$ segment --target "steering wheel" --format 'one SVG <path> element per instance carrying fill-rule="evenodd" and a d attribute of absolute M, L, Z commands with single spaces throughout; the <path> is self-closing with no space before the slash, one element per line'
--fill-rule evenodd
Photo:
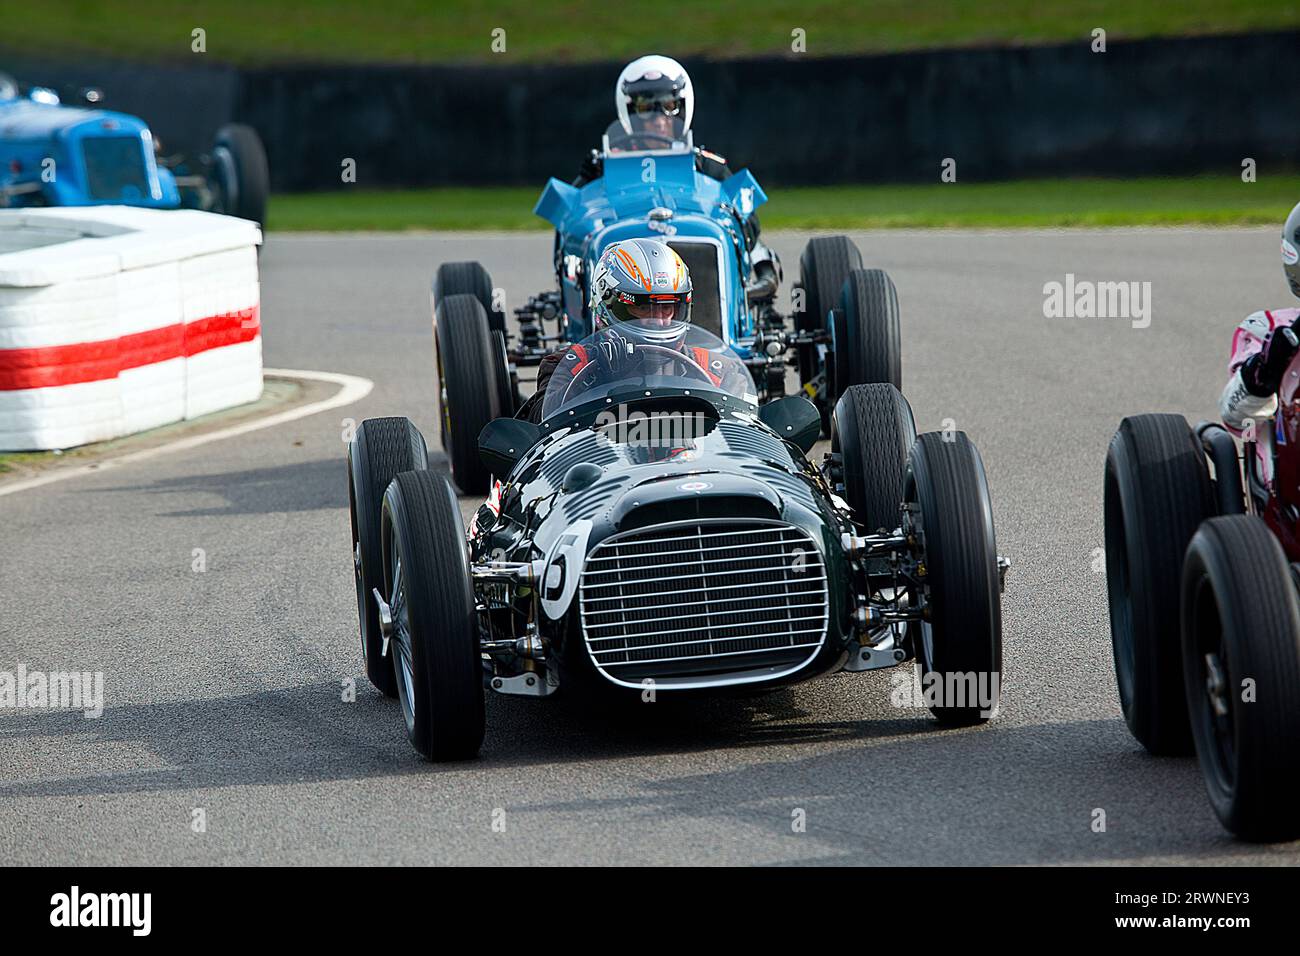
<path fill-rule="evenodd" d="M 667 136 L 646 131 L 637 131 L 619 140 L 617 146 L 614 142 L 610 143 L 610 153 L 629 152 L 636 152 L 649 148 L 645 141 L 653 141 L 670 146 L 682 141 L 672 136 Z"/>
<path fill-rule="evenodd" d="M 672 136 L 667 136 L 646 131 L 638 131 L 629 137 L 636 139 L 650 139 L 665 143 L 670 145 L 680 141 Z"/>
<path fill-rule="evenodd" d="M 711 386 L 715 384 L 709 373 L 684 353 L 658 345 L 643 344 L 635 347 L 635 354 L 656 356 L 680 364 L 683 368 L 687 376 L 701 381 Z M 560 404 L 566 404 L 580 381 L 584 381 L 594 376 L 599 369 L 597 361 L 591 361 L 572 378 L 566 388 Z"/>

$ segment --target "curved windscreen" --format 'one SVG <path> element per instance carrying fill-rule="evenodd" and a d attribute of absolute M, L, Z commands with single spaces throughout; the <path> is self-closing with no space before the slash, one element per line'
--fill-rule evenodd
<path fill-rule="evenodd" d="M 633 114 L 628 118 L 632 128 L 630 132 L 624 129 L 619 121 L 612 122 L 604 134 L 604 151 L 606 156 L 623 153 L 660 152 L 685 153 L 691 150 L 690 140 L 681 118 L 658 112 L 639 114 Z"/>
<path fill-rule="evenodd" d="M 702 394 L 722 393 L 752 404 L 757 404 L 754 383 L 747 368 L 719 338 L 702 328 L 679 322 L 647 319 L 621 322 L 567 348 L 549 382 L 543 404 L 543 418 L 584 403 L 610 396 L 664 392 L 678 395 L 683 389 L 699 390 Z"/>

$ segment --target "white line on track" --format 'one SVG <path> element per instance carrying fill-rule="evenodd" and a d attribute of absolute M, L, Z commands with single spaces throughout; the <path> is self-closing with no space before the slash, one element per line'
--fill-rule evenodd
<path fill-rule="evenodd" d="M 286 423 L 356 402 L 368 395 L 375 385 L 372 381 L 357 376 L 323 371 L 264 368 L 264 374 L 275 377 L 303 379 L 337 384 L 341 386 L 339 391 L 327 399 L 289 409 L 272 415 L 119 456 L 104 459 L 77 467 L 59 468 L 45 474 L 15 482 L 0 484 L 0 497 L 87 474 L 97 474 L 109 469 L 204 445 Z"/>

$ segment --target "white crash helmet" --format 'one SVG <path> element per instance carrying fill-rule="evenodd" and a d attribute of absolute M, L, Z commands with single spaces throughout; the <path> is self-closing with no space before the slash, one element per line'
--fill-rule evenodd
<path fill-rule="evenodd" d="M 1297 204 L 1291 211 L 1284 225 L 1281 246 L 1281 253 L 1285 276 L 1292 292 L 1295 296 L 1300 297 L 1300 204 Z"/>
<path fill-rule="evenodd" d="M 669 57 L 658 55 L 647 55 L 634 60 L 623 69 L 616 83 L 615 97 L 618 119 L 625 132 L 632 134 L 631 114 L 648 110 L 656 109 L 681 119 L 683 133 L 690 128 L 694 105 L 693 89 L 690 78 L 680 63 Z"/>

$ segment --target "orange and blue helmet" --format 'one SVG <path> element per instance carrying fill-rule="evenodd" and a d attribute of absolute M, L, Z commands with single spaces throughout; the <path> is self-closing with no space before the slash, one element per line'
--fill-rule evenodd
<path fill-rule="evenodd" d="M 605 249 L 597 263 L 591 283 L 591 308 L 595 330 L 602 330 L 620 323 L 634 322 L 646 339 L 664 345 L 673 345 L 684 336 L 686 324 L 690 322 L 692 286 L 688 268 L 679 255 L 668 245 L 660 240 L 644 238 L 615 242 Z M 663 328 L 663 335 L 658 337 L 653 332 L 658 326 Z"/>

